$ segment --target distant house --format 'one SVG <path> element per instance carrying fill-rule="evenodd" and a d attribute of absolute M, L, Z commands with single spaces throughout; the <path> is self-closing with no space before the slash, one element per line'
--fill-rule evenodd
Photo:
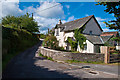
<path fill-rule="evenodd" d="M 119 36 L 119 34 L 116 30 L 116 32 L 104 32 L 99 36 L 111 36 L 115 37 Z M 116 41 L 111 40 L 110 39 L 109 44 L 114 46 L 119 45 L 120 45 L 120 41 L 118 44 Z"/>
<path fill-rule="evenodd" d="M 61 20 L 60 19 L 58 24 L 56 24 L 55 28 L 55 32 L 54 36 L 56 36 L 56 37 L 59 42 L 59 46 L 64 47 L 64 49 L 69 50 L 71 50 L 71 46 L 67 43 L 66 42 L 67 38 L 69 37 L 73 39 L 73 40 L 75 39 L 74 36 L 74 30 L 77 29 L 82 29 L 84 25 L 85 27 L 82 33 L 83 35 L 84 33 L 84 35 L 87 39 L 85 43 L 86 43 L 86 47 L 85 45 L 84 50 L 80 49 L 79 48 L 79 52 L 88 53 L 99 53 L 100 49 L 99 51 L 100 48 L 99 47 L 109 40 L 112 36 L 111 35 L 109 36 L 99 36 L 101 35 L 103 31 L 99 24 L 98 23 L 95 17 L 93 16 L 95 15 L 93 15 L 86 17 L 82 18 L 72 21 L 62 24 Z"/>

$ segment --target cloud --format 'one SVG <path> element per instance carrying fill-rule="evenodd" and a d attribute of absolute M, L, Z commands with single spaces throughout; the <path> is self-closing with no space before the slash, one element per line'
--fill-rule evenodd
<path fill-rule="evenodd" d="M 34 8 L 33 6 L 25 7 L 24 11 L 23 9 L 22 11 L 19 7 L 19 2 L 4 2 L 2 5 L 2 9 L 0 7 L 0 11 L 1 10 L 4 10 L 0 12 L 2 12 L 2 14 L 0 14 L 0 16 L 3 15 L 3 17 L 8 15 L 12 15 L 17 16 L 24 15 L 26 12 L 31 13 L 36 12 L 34 13 L 34 17 L 35 21 L 37 21 L 39 26 L 41 26 L 40 28 L 40 32 L 42 33 L 46 33 L 49 27 L 49 29 L 51 29 L 58 23 L 59 19 L 64 19 L 64 15 L 65 17 L 63 7 L 61 4 L 59 5 L 57 4 L 60 4 L 55 2 L 50 3 L 48 2 L 43 2 L 39 4 L 41 5 L 36 7 L 38 8 Z M 51 7 L 52 6 L 53 6 L 55 7 L 42 11 L 41 13 L 41 10 Z M 57 5 L 57 6 L 55 6 L 53 5 Z"/>
<path fill-rule="evenodd" d="M 104 28 L 106 27 L 106 24 L 102 22 L 107 21 L 107 19 L 103 19 L 100 17 L 96 17 L 97 20 L 101 27 Z M 107 30 L 107 29 L 106 28 L 106 30 Z"/>
<path fill-rule="evenodd" d="M 85 16 L 89 16 L 87 13 Z"/>
<path fill-rule="evenodd" d="M 41 5 L 38 7 L 37 8 L 36 11 L 35 11 L 37 15 L 42 16 L 42 17 L 46 17 L 46 18 L 64 18 L 65 15 L 64 14 L 63 6 L 60 4 L 59 3 L 51 2 L 50 4 L 49 2 L 46 1 L 47 2 L 41 3 Z M 44 9 L 49 8 L 50 9 L 44 10 Z M 52 6 L 54 6 L 53 8 Z M 50 8 L 51 6 L 52 8 Z M 44 11 L 42 11 L 43 9 Z M 56 5 L 56 6 L 55 6 Z"/>
<path fill-rule="evenodd" d="M 99 21 L 105 21 L 107 19 L 103 19 L 99 17 L 97 17 L 95 18 Z"/>
<path fill-rule="evenodd" d="M 66 13 L 69 15 L 70 15 L 70 12 Z"/>
<path fill-rule="evenodd" d="M 38 16 L 34 16 L 34 18 L 39 24 L 37 25 L 42 26 L 40 28 L 40 32 L 43 33 L 47 33 L 49 27 L 50 30 L 51 29 L 54 27 L 55 27 L 55 26 L 59 21 L 59 19 L 53 18 L 49 18 Z M 74 20 L 75 18 L 76 17 L 72 16 L 70 17 L 66 20 L 62 20 L 62 23 L 64 23 Z"/>
<path fill-rule="evenodd" d="M 0 11 L 2 11 L 2 15 L 1 13 L 0 16 L 5 17 L 3 16 L 11 15 L 18 16 L 23 14 L 21 9 L 19 7 L 19 2 L 2 2 L 2 8 L 0 8 L 1 10 Z"/>
<path fill-rule="evenodd" d="M 71 21 L 75 19 L 75 18 L 76 17 L 72 16 L 70 17 L 69 17 L 67 21 Z"/>
<path fill-rule="evenodd" d="M 106 32 L 111 31 L 109 29 L 105 28 L 104 27 L 103 31 Z"/>
<path fill-rule="evenodd" d="M 65 6 L 68 10 L 70 7 L 69 5 L 65 5 Z"/>
<path fill-rule="evenodd" d="M 54 27 L 56 27 L 54 26 L 58 23 L 59 19 L 54 18 L 50 19 L 52 18 L 47 18 L 39 16 L 34 16 L 35 21 L 37 21 L 39 26 L 40 26 L 40 32 L 42 33 L 46 33 L 49 27 L 49 29 L 52 29 Z"/>

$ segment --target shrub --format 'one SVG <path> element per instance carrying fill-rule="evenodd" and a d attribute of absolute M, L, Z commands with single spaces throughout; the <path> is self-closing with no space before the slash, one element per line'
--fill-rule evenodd
<path fill-rule="evenodd" d="M 46 47 L 53 49 L 56 49 L 58 46 L 58 42 L 55 36 L 50 35 L 46 37 L 43 43 L 43 46 Z"/>
<path fill-rule="evenodd" d="M 40 34 L 40 37 L 41 39 L 45 39 L 46 35 L 42 34 Z"/>
<path fill-rule="evenodd" d="M 65 47 L 58 47 L 60 46 L 56 47 L 56 50 L 65 51 L 64 48 Z"/>

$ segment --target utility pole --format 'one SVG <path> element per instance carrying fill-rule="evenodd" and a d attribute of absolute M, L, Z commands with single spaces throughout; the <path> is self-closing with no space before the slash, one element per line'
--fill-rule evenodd
<path fill-rule="evenodd" d="M 49 27 L 48 29 L 48 36 L 49 34 Z"/>
<path fill-rule="evenodd" d="M 32 21 L 33 19 L 33 12 L 32 14 Z"/>

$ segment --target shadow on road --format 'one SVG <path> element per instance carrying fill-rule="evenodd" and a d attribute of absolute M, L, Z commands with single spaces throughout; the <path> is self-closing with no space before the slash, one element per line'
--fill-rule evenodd
<path fill-rule="evenodd" d="M 35 55 L 35 53 L 41 44 L 42 43 L 40 40 L 40 43 L 29 49 L 28 49 L 22 53 L 21 53 L 12 59 L 8 65 L 7 66 L 2 75 L 2 80 L 11 79 L 11 80 L 26 79 L 24 80 L 29 79 L 35 79 L 33 80 L 39 79 L 37 80 L 44 79 L 56 79 L 56 80 L 60 79 L 62 80 L 63 78 L 66 79 L 70 79 L 68 80 L 72 79 L 73 80 L 73 78 L 76 79 L 78 79 L 74 77 L 70 75 L 69 75 L 66 73 L 59 72 L 55 71 L 51 71 L 47 68 L 46 68 L 43 66 L 36 66 L 34 63 L 39 59 L 34 57 Z M 42 60 L 44 59 L 42 58 L 38 58 Z"/>

